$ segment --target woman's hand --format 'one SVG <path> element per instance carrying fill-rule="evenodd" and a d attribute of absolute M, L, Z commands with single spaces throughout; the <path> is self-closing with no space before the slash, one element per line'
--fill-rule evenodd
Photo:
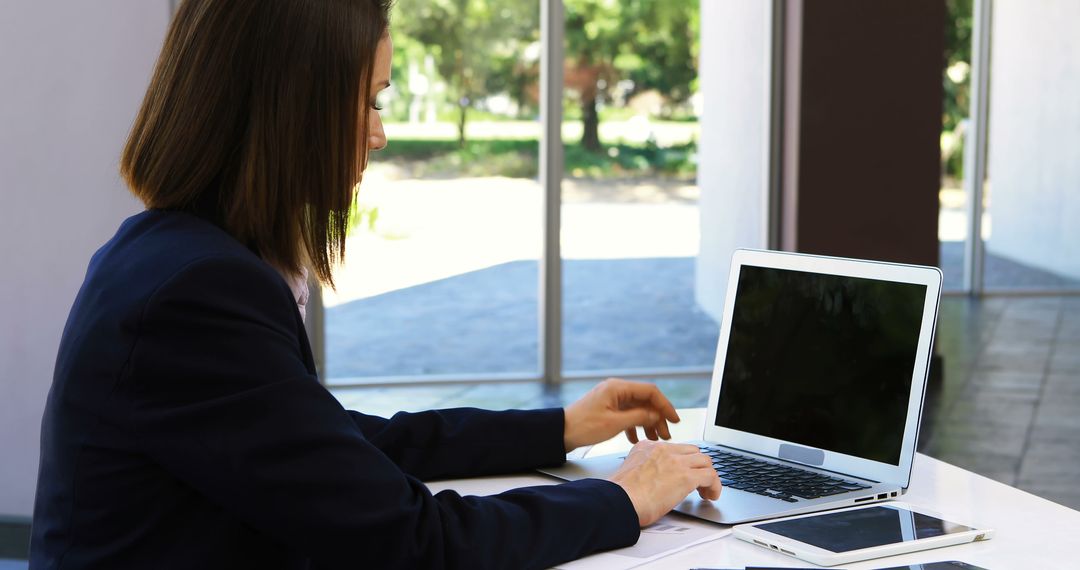
<path fill-rule="evenodd" d="M 678 423 L 680 419 L 671 403 L 654 384 L 614 379 L 608 379 L 598 385 L 565 409 L 564 446 L 567 451 L 586 445 L 600 443 L 623 431 L 631 443 L 638 443 L 637 427 L 641 425 L 648 440 L 671 439 L 667 421 Z"/>
<path fill-rule="evenodd" d="M 610 477 L 611 481 L 621 486 L 625 490 L 639 517 L 639 525 L 644 527 L 655 522 L 686 498 L 695 488 L 702 499 L 715 500 L 720 497 L 721 483 L 709 457 L 701 453 L 695 445 L 646 442 L 641 442 L 634 446 L 617 472 Z"/>

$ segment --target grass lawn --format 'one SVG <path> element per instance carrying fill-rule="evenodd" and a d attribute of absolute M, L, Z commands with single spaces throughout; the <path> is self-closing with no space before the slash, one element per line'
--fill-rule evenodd
<path fill-rule="evenodd" d="M 533 178 L 537 176 L 539 144 L 536 138 L 467 140 L 462 147 L 454 140 L 422 139 L 394 139 L 376 158 L 381 161 L 387 161 L 406 167 L 411 177 L 499 176 Z M 692 142 L 664 148 L 647 142 L 643 144 L 618 143 L 604 145 L 603 151 L 596 153 L 588 151 L 576 143 L 565 144 L 565 173 L 569 176 L 601 179 L 614 178 L 658 176 L 692 180 L 696 172 L 696 143 Z"/>
<path fill-rule="evenodd" d="M 464 145 L 458 145 L 456 125 L 448 122 L 420 123 L 385 123 L 389 144 L 374 160 L 389 162 L 403 168 L 406 176 L 416 178 L 437 178 L 491 176 L 533 178 L 537 177 L 540 123 L 528 120 L 474 120 L 466 126 L 467 139 Z M 655 177 L 692 181 L 696 174 L 696 144 L 699 132 L 698 123 L 691 121 L 652 121 L 639 118 L 624 121 L 608 120 L 600 123 L 599 134 L 603 149 L 598 152 L 587 151 L 577 143 L 581 136 L 581 121 L 566 121 L 563 125 L 566 175 L 577 178 L 603 179 Z"/>

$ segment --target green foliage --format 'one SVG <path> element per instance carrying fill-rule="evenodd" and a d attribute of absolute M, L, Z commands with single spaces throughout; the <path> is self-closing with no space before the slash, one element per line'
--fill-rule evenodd
<path fill-rule="evenodd" d="M 949 72 L 950 68 L 957 71 L 965 68 L 970 69 L 973 25 L 972 0 L 946 0 L 946 10 L 947 14 L 944 62 L 945 70 L 944 83 L 946 95 L 943 122 L 943 130 L 952 131 L 958 126 L 959 122 L 969 115 L 970 73 L 953 73 L 962 77 L 956 82 Z"/>
<path fill-rule="evenodd" d="M 454 140 L 396 139 L 375 158 L 398 165 L 408 170 L 408 175 L 423 178 L 474 176 L 503 176 L 521 178 L 535 178 L 538 174 L 538 157 L 539 147 L 537 139 L 504 139 L 470 140 L 461 146 Z M 602 153 L 589 152 L 578 145 L 564 145 L 565 161 L 565 174 L 569 176 L 599 179 L 656 176 L 684 179 L 693 179 L 696 171 L 695 157 L 696 142 L 668 147 L 659 147 L 655 144 L 635 145 L 621 143 L 605 145 Z"/>
<path fill-rule="evenodd" d="M 674 103 L 681 103 L 688 100 L 693 91 L 693 85 L 696 80 L 700 30 L 699 0 L 639 0 L 635 2 L 626 2 L 621 16 L 622 25 L 626 28 L 625 43 L 620 47 L 622 57 L 613 61 L 620 73 L 633 81 L 635 91 L 655 89 L 662 93 Z"/>
<path fill-rule="evenodd" d="M 565 0 L 565 17 L 566 55 L 570 68 L 571 84 L 575 87 L 583 121 L 582 145 L 593 151 L 601 151 L 598 133 L 597 104 L 612 102 L 616 87 L 627 79 L 632 85 L 630 91 L 619 94 L 626 99 L 644 91 L 655 90 L 663 95 L 669 103 L 676 105 L 688 101 L 696 84 L 699 43 L 699 0 Z M 674 105 L 667 105 L 662 116 L 668 117 Z"/>
<path fill-rule="evenodd" d="M 459 125 L 459 141 L 464 143 L 466 120 L 481 109 L 480 104 L 491 95 L 505 92 L 517 105 L 519 115 L 532 116 L 537 112 L 539 19 L 539 3 L 535 0 L 396 0 L 391 31 L 395 41 L 394 70 L 397 101 L 387 101 L 388 116 L 401 119 L 407 116 L 410 96 L 407 76 L 410 62 L 415 64 L 430 55 L 447 91 L 439 96 L 453 108 L 454 119 Z M 599 104 L 612 103 L 614 90 L 620 80 L 628 79 L 634 84 L 628 96 L 654 88 L 673 104 L 665 113 L 686 102 L 695 87 L 699 21 L 699 0 L 566 0 L 566 58 L 568 65 L 594 68 L 583 84 L 572 86 L 576 105 L 569 106 L 567 115 L 577 115 L 576 107 L 587 105 L 595 113 Z"/>
<path fill-rule="evenodd" d="M 946 11 L 944 67 L 943 81 L 945 94 L 942 120 L 943 140 L 955 141 L 952 145 L 943 149 L 943 169 L 945 176 L 957 179 L 963 178 L 963 138 L 958 130 L 963 120 L 969 116 L 970 94 L 970 73 L 973 25 L 973 0 L 946 0 Z"/>
<path fill-rule="evenodd" d="M 535 2 L 524 0 L 397 0 L 392 32 L 395 38 L 402 37 L 406 43 L 422 45 L 426 53 L 433 56 L 439 73 L 448 86 L 450 100 L 458 106 L 459 142 L 464 143 L 464 129 L 468 111 L 487 95 L 504 90 L 509 91 L 521 84 L 517 63 L 526 46 L 538 40 L 538 16 Z"/>
<path fill-rule="evenodd" d="M 614 144 L 605 146 L 599 153 L 589 151 L 578 145 L 565 145 L 565 174 L 571 176 L 598 179 L 657 176 L 690 180 L 696 176 L 696 163 L 695 159 L 697 147 L 695 142 L 667 147 L 659 147 L 651 142 L 644 145 Z"/>

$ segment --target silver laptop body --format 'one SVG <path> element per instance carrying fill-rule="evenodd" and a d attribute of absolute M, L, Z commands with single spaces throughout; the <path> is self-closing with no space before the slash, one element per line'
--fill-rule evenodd
<path fill-rule="evenodd" d="M 914 457 L 940 299 L 941 273 L 937 268 L 766 251 L 739 250 L 733 255 L 704 430 L 701 439 L 693 442 L 711 456 L 724 484 L 720 499 L 708 502 L 693 492 L 674 510 L 703 519 L 732 524 L 892 499 L 907 491 Z M 619 468 L 626 453 L 576 460 L 542 472 L 567 480 L 606 478 Z"/>

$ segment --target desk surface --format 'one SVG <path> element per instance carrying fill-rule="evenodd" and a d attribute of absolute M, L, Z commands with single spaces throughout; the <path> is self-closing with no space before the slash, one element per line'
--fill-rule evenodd
<path fill-rule="evenodd" d="M 988 541 L 955 546 L 841 566 L 850 570 L 860 570 L 947 560 L 959 560 L 994 570 L 1080 568 L 1080 512 L 1068 508 L 919 453 L 915 459 L 912 480 L 904 501 L 927 509 L 955 522 L 996 529 L 995 537 Z M 788 567 L 813 567 L 812 564 L 779 554 L 728 536 L 717 541 L 701 545 L 640 567 L 644 569 L 684 569 L 702 566 L 741 568 L 748 565 Z M 436 482 L 429 485 L 433 491 L 453 489 L 463 494 L 488 495 L 523 486 L 559 483 L 556 479 L 536 473 L 510 476 Z M 672 428 L 674 440 L 691 440 L 700 438 L 704 421 L 704 409 L 679 410 L 683 421 Z M 586 455 L 593 456 L 627 449 L 631 446 L 621 436 L 593 447 Z"/>

